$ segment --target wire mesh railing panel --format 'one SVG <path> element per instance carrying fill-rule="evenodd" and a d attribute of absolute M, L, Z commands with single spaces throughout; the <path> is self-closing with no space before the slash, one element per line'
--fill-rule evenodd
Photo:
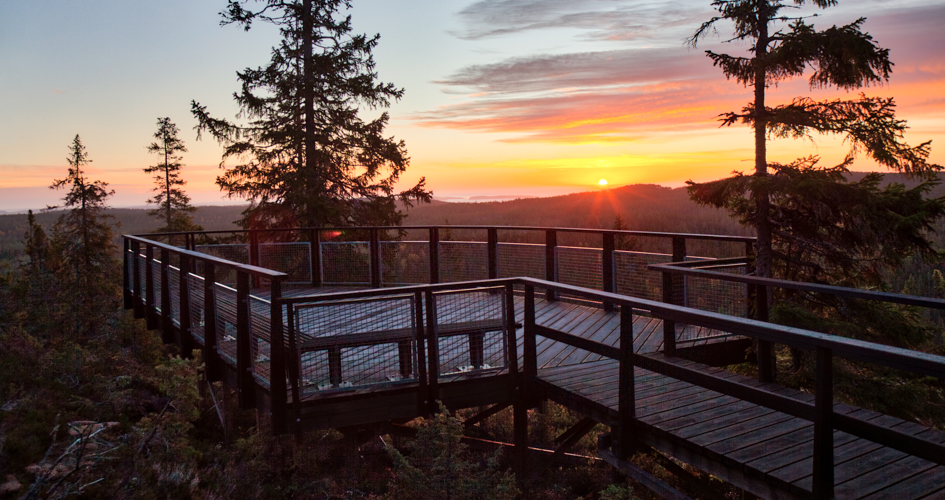
<path fill-rule="evenodd" d="M 602 250 L 597 248 L 563 247 L 556 247 L 557 270 L 558 282 L 571 285 L 598 290 L 603 290 L 602 263 Z"/>
<path fill-rule="evenodd" d="M 173 324 L 180 327 L 180 269 L 174 266 L 168 266 L 168 280 L 170 304 L 170 317 Z"/>
<path fill-rule="evenodd" d="M 187 275 L 190 303 L 190 320 L 191 334 L 201 346 L 205 344 L 205 305 L 204 278 L 194 274 L 190 273 Z"/>
<path fill-rule="evenodd" d="M 248 244 L 214 244 L 210 245 L 199 245 L 195 246 L 195 251 L 236 263 L 245 264 L 250 264 L 250 252 Z M 236 283 L 236 270 L 223 266 L 215 266 L 215 282 L 233 285 Z M 197 268 L 198 274 L 204 274 L 204 265 L 198 258 Z"/>
<path fill-rule="evenodd" d="M 371 283 L 370 268 L 370 257 L 369 244 L 365 242 L 323 242 L 320 246 L 322 269 L 322 283 L 335 285 L 352 284 L 366 285 Z"/>
<path fill-rule="evenodd" d="M 259 245 L 259 261 L 260 267 L 288 274 L 285 284 L 310 284 L 312 280 L 311 244 L 307 242 L 295 242 L 293 243 L 263 243 Z"/>
<path fill-rule="evenodd" d="M 381 250 L 382 282 L 386 285 L 426 284 L 430 282 L 429 243 L 425 241 L 381 241 L 380 246 Z"/>
<path fill-rule="evenodd" d="M 162 300 L 162 286 L 161 263 L 157 260 L 152 260 L 151 263 L 153 298 L 154 307 L 156 311 L 161 311 L 163 307 Z"/>
<path fill-rule="evenodd" d="M 546 279 L 546 245 L 536 244 L 514 243 L 499 243 L 497 247 L 498 269 L 498 278 L 519 277 L 523 276 L 539 279 Z"/>
<path fill-rule="evenodd" d="M 435 294 L 437 344 L 438 350 L 438 372 L 442 376 L 476 372 L 482 370 L 507 368 L 508 360 L 505 340 L 507 333 L 506 323 L 505 292 L 503 288 L 484 289 L 444 292 Z"/>
<path fill-rule="evenodd" d="M 270 370 L 271 342 L 271 301 L 251 295 L 249 295 L 249 304 L 250 319 L 249 326 L 251 357 L 251 367 L 254 377 L 265 386 L 269 386 Z"/>
<path fill-rule="evenodd" d="M 220 283 L 214 283 L 214 290 L 215 305 L 216 337 L 217 352 L 224 361 L 235 366 L 237 357 L 237 344 L 236 340 L 237 330 L 237 293 L 235 289 Z"/>
<path fill-rule="evenodd" d="M 671 254 L 650 253 L 627 251 L 614 251 L 615 275 L 615 292 L 619 294 L 642 298 L 657 301 L 662 301 L 662 272 L 648 270 L 648 264 L 672 262 Z"/>
<path fill-rule="evenodd" d="M 139 284 L 137 292 L 137 296 L 143 299 L 146 295 L 146 274 L 147 260 L 146 255 L 140 254 L 137 256 L 138 262 L 138 272 Z"/>
<path fill-rule="evenodd" d="M 440 241 L 439 246 L 439 265 L 441 282 L 451 282 L 468 281 L 488 279 L 488 244 L 481 242 Z"/>
<path fill-rule="evenodd" d="M 297 305 L 295 311 L 295 326 L 301 379 L 300 384 L 306 394 L 331 389 L 413 380 L 417 374 L 415 350 L 417 330 L 413 296 L 395 296 L 369 299 Z"/>
<path fill-rule="evenodd" d="M 685 276 L 685 306 L 707 311 L 736 316 L 747 317 L 748 309 L 748 293 L 746 284 L 693 276 Z M 712 268 L 711 271 L 739 275 L 746 275 L 746 265 Z"/>

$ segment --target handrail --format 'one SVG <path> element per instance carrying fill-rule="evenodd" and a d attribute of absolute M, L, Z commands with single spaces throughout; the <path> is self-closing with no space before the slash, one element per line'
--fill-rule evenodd
<path fill-rule="evenodd" d="M 204 253 L 189 250 L 148 239 L 140 236 L 128 235 L 122 235 L 125 239 L 172 252 L 232 269 L 246 272 L 254 276 L 267 279 L 278 280 L 285 279 L 288 275 L 285 273 L 268 269 L 262 267 L 238 263 Z"/>
<path fill-rule="evenodd" d="M 696 276 L 760 286 L 773 287 L 828 294 L 849 298 L 872 300 L 945 310 L 945 299 L 941 299 L 903 294 L 811 283 L 743 275 L 737 275 L 702 269 L 692 268 L 701 264 L 707 264 L 712 267 L 724 262 L 720 259 L 715 261 L 699 262 L 679 262 L 652 264 L 647 265 L 649 269 L 687 276 Z"/>
<path fill-rule="evenodd" d="M 418 225 L 414 226 L 341 226 L 319 227 L 277 228 L 244 229 L 155 233 L 148 233 L 147 236 L 178 236 L 194 234 L 232 234 L 237 233 L 264 232 L 320 231 L 367 230 L 397 230 L 446 229 L 520 231 L 555 231 L 591 234 L 603 234 L 654 237 L 682 237 L 688 239 L 750 243 L 757 241 L 755 237 L 748 236 L 718 235 L 691 233 L 679 233 L 625 230 L 557 227 L 549 226 L 505 226 L 475 225 Z"/>

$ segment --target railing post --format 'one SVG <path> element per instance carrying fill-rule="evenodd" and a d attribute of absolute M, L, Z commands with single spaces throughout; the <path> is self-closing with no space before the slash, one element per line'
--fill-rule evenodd
<path fill-rule="evenodd" d="M 282 286 L 281 279 L 270 279 L 270 377 L 269 381 L 273 434 L 281 434 L 288 431 L 287 399 L 288 393 L 286 382 L 287 375 L 285 353 L 285 340 L 283 328 L 283 319 L 281 298 L 282 294 Z"/>
<path fill-rule="evenodd" d="M 160 248 L 161 264 L 160 270 L 161 288 L 161 314 L 160 318 L 162 342 L 166 344 L 175 343 L 175 338 L 171 318 L 171 304 L 169 280 L 169 251 L 165 248 Z"/>
<path fill-rule="evenodd" d="M 826 500 L 833 498 L 834 489 L 833 432 L 833 422 L 832 353 L 829 348 L 817 347 L 816 359 L 815 406 L 813 464 L 813 498 Z"/>
<path fill-rule="evenodd" d="M 215 267 L 214 263 L 207 261 L 204 265 L 204 359 L 208 381 L 214 382 L 222 379 L 219 354 L 217 350 L 217 325 L 215 287 Z"/>
<path fill-rule="evenodd" d="M 618 410 L 620 422 L 618 430 L 616 445 L 614 452 L 618 459 L 625 459 L 631 455 L 634 447 L 635 429 L 635 388 L 633 356 L 634 356 L 632 307 L 624 303 L 620 308 L 620 348 L 618 394 Z"/>
<path fill-rule="evenodd" d="M 615 248 L 615 235 L 606 231 L 602 236 L 602 285 L 603 291 L 613 293 L 615 289 L 614 254 Z M 609 312 L 614 310 L 614 303 L 605 300 L 603 303 L 604 310 Z"/>
<path fill-rule="evenodd" d="M 313 287 L 318 288 L 322 286 L 322 267 L 320 245 L 321 232 L 317 229 L 309 229 L 309 234 L 310 248 L 309 248 L 311 268 L 311 278 Z"/>
<path fill-rule="evenodd" d="M 523 362 L 522 371 L 519 377 L 513 406 L 513 439 L 517 464 L 516 471 L 520 488 L 524 490 L 527 473 L 528 433 L 528 417 L 529 397 L 528 388 L 531 378 L 537 375 L 535 327 L 535 291 L 533 285 L 527 284 L 524 287 L 524 323 Z"/>
<path fill-rule="evenodd" d="M 675 322 L 663 317 L 663 335 L 664 353 L 671 356 L 675 355 L 676 349 L 676 341 Z M 675 295 L 675 286 L 676 282 L 670 272 L 664 269 L 662 272 L 662 299 L 664 303 L 673 304 Z"/>
<path fill-rule="evenodd" d="M 127 238 L 123 238 L 123 284 L 123 309 L 133 309 L 133 296 L 131 290 L 132 278 L 130 275 L 134 256 L 128 257 L 131 252 L 131 243 Z"/>
<path fill-rule="evenodd" d="M 510 283 L 505 285 L 506 331 L 507 332 L 505 340 L 510 373 L 513 374 L 513 383 L 516 383 L 519 373 L 519 368 L 517 348 L 517 341 L 514 294 L 514 285 Z"/>
<path fill-rule="evenodd" d="M 685 284 L 685 277 L 681 275 L 673 275 L 675 295 L 673 304 L 687 306 L 688 299 Z M 684 262 L 687 255 L 686 241 L 685 237 L 679 236 L 672 236 L 672 258 L 673 262 Z"/>
<path fill-rule="evenodd" d="M 370 261 L 371 286 L 374 288 L 380 288 L 382 283 L 381 268 L 381 254 L 379 240 L 379 231 L 376 227 L 369 230 L 370 234 L 370 241 L 369 245 Z"/>
<path fill-rule="evenodd" d="M 429 230 L 429 255 L 430 283 L 433 284 L 439 283 L 440 279 L 439 254 L 439 233 L 438 228 L 432 226 Z"/>
<path fill-rule="evenodd" d="M 237 269 L 236 328 L 236 374 L 240 409 L 251 409 L 255 407 L 255 384 L 253 379 L 251 350 L 249 293 L 250 287 L 250 276 L 247 272 Z"/>
<path fill-rule="evenodd" d="M 142 298 L 140 295 L 141 288 L 140 269 L 141 262 L 140 255 L 140 243 L 137 241 L 132 241 L 131 244 L 133 255 L 132 271 L 133 301 L 133 311 L 135 319 L 140 319 L 144 317 L 144 312 L 142 306 Z"/>
<path fill-rule="evenodd" d="M 192 271 L 192 257 L 180 254 L 180 263 L 179 298 L 180 301 L 179 312 L 180 333 L 182 357 L 191 359 L 193 350 L 196 346 L 191 328 L 192 324 L 190 302 L 190 289 L 189 276 Z"/>
<path fill-rule="evenodd" d="M 259 243 L 258 232 L 257 230 L 250 229 L 248 233 L 249 243 L 249 263 L 250 265 L 259 267 L 260 263 Z M 250 282 L 252 287 L 256 287 L 260 286 L 259 279 L 256 275 L 250 277 Z"/>
<path fill-rule="evenodd" d="M 153 246 L 145 243 L 145 253 L 146 257 L 145 268 L 145 312 L 146 326 L 148 330 L 153 330 L 157 328 L 156 314 L 154 308 L 154 296 L 153 255 Z"/>
<path fill-rule="evenodd" d="M 426 356 L 425 328 L 424 324 L 423 293 L 419 290 L 415 292 L 413 300 L 414 304 L 414 317 L 416 350 L 417 354 L 418 383 L 419 389 L 417 403 L 420 415 L 427 415 L 430 409 L 428 378 Z"/>
<path fill-rule="evenodd" d="M 774 350 L 774 345 L 771 341 L 758 339 L 758 361 L 759 381 L 765 383 L 776 381 L 776 358 Z M 767 294 L 767 286 L 762 285 L 756 287 L 756 305 L 755 307 L 757 320 L 767 322 L 769 318 Z"/>
<path fill-rule="evenodd" d="M 545 257 L 546 268 L 545 277 L 546 281 L 557 282 L 556 249 L 557 245 L 556 230 L 546 230 Z M 551 301 L 556 300 L 557 296 L 556 291 L 552 289 L 546 289 L 546 300 Z"/>
<path fill-rule="evenodd" d="M 427 290 L 425 294 L 426 322 L 426 332 L 428 355 L 428 372 L 429 390 L 427 398 L 428 404 L 428 411 L 431 415 L 438 410 L 437 403 L 438 398 L 439 354 L 438 348 L 436 308 L 433 291 Z"/>
<path fill-rule="evenodd" d="M 294 428 L 297 442 L 301 442 L 302 436 L 300 405 L 301 394 L 300 393 L 300 360 L 297 342 L 296 338 L 295 313 L 293 304 L 290 302 L 285 305 L 286 309 L 286 318 L 288 334 L 288 344 L 290 357 L 287 365 L 291 388 L 291 395 L 293 406 Z"/>
<path fill-rule="evenodd" d="M 498 269 L 497 246 L 498 240 L 496 228 L 489 228 L 487 238 L 487 250 L 488 272 L 488 279 L 498 279 Z"/>

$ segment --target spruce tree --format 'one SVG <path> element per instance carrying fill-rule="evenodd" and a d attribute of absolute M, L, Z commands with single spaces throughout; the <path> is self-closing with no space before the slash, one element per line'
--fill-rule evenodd
<path fill-rule="evenodd" d="M 823 185 L 823 180 L 830 179 L 838 186 L 844 182 L 842 176 L 821 175 L 816 167 L 816 158 L 799 160 L 792 165 L 805 165 L 801 169 L 768 163 L 766 141 L 776 138 L 809 138 L 815 133 L 841 136 L 851 147 L 847 160 L 829 172 L 845 173 L 856 154 L 864 154 L 885 167 L 911 175 L 928 175 L 942 167 L 928 163 L 929 141 L 911 148 L 902 140 L 906 122 L 896 119 L 894 99 L 862 95 L 858 98 L 817 101 L 800 96 L 787 104 L 769 106 L 766 100 L 766 88 L 810 71 L 810 88 L 836 88 L 849 91 L 888 80 L 892 67 L 888 50 L 878 46 L 870 35 L 861 31 L 865 17 L 847 25 L 819 31 L 802 16 L 790 17 L 786 11 L 810 3 L 821 9 L 836 5 L 837 0 L 792 0 L 717 0 L 711 3 L 719 14 L 703 23 L 687 42 L 694 47 L 722 21 L 734 23 L 734 34 L 728 41 L 750 43 L 749 55 L 741 56 L 705 51 L 725 75 L 754 90 L 753 100 L 740 112 L 723 113 L 720 118 L 724 127 L 741 122 L 754 128 L 755 160 L 753 176 L 747 179 L 740 175 L 705 184 L 690 183 L 691 198 L 701 203 L 728 208 L 745 222 L 755 227 L 758 239 L 756 265 L 758 276 L 771 276 L 775 260 L 788 257 L 776 249 L 776 241 L 796 238 L 776 220 L 782 210 L 771 201 L 784 195 L 777 189 L 798 187 L 803 175 L 815 175 L 822 189 L 842 189 Z"/>
<path fill-rule="evenodd" d="M 148 145 L 148 151 L 158 155 L 160 163 L 143 169 L 147 173 L 155 173 L 155 196 L 148 201 L 157 205 L 157 209 L 151 210 L 147 213 L 164 221 L 164 226 L 157 229 L 155 232 L 199 231 L 203 228 L 194 224 L 191 214 L 197 209 L 190 205 L 190 199 L 184 192 L 182 188 L 186 183 L 180 176 L 182 158 L 177 154 L 188 150 L 178 136 L 179 128 L 167 117 L 157 119 L 158 130 L 153 134 L 156 141 Z"/>
<path fill-rule="evenodd" d="M 236 72 L 242 88 L 234 96 L 246 123 L 240 124 L 212 117 L 204 105 L 192 101 L 192 111 L 198 122 L 198 139 L 205 130 L 224 145 L 223 164 L 227 170 L 216 179 L 219 186 L 231 196 L 249 199 L 251 203 L 242 224 L 266 226 L 377 224 L 398 224 L 403 219 L 394 202 L 394 185 L 410 163 L 404 143 L 383 134 L 389 118 L 385 111 L 372 120 L 364 121 L 360 112 L 385 108 L 403 95 L 403 90 L 378 80 L 372 53 L 380 37 L 352 33 L 350 16 L 343 17 L 338 10 L 351 7 L 347 0 L 260 0 L 256 11 L 243 6 L 244 2 L 230 0 L 221 24 L 236 23 L 248 30 L 256 20 L 278 25 L 282 38 L 266 66 Z M 397 195 L 403 202 L 430 201 L 422 178 L 416 186 Z"/>
<path fill-rule="evenodd" d="M 66 209 L 55 224 L 52 238 L 54 251 L 58 252 L 61 261 L 59 282 L 63 292 L 70 299 L 66 307 L 70 322 L 65 327 L 73 327 L 76 333 L 92 333 L 104 320 L 101 310 L 115 302 L 117 287 L 117 271 L 119 267 L 115 261 L 116 250 L 109 216 L 105 214 L 107 198 L 115 193 L 108 189 L 106 182 L 88 179 L 82 168 L 91 162 L 78 134 L 69 147 L 67 160 L 69 164 L 68 175 L 64 178 L 53 182 L 51 189 L 68 189 L 63 200 L 62 208 Z"/>

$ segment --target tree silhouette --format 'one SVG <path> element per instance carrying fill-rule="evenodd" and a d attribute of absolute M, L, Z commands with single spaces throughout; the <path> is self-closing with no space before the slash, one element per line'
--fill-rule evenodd
<path fill-rule="evenodd" d="M 166 117 L 157 119 L 158 130 L 153 134 L 156 141 L 148 145 L 148 151 L 159 156 L 159 163 L 144 169 L 146 173 L 158 173 L 154 177 L 156 195 L 149 202 L 159 206 L 147 213 L 163 220 L 165 225 L 157 229 L 156 232 L 193 231 L 203 230 L 200 226 L 194 224 L 191 214 L 197 209 L 190 205 L 190 199 L 181 188 L 187 182 L 180 178 L 181 158 L 178 154 L 187 150 L 182 140 L 178 138 L 179 128 Z"/>
<path fill-rule="evenodd" d="M 248 123 L 240 125 L 212 117 L 203 105 L 192 101 L 192 112 L 198 120 L 198 137 L 205 130 L 225 146 L 223 161 L 236 160 L 216 181 L 227 194 L 252 200 L 242 224 L 277 226 L 332 224 L 399 224 L 403 217 L 394 204 L 394 185 L 410 163 L 404 143 L 383 135 L 389 118 L 386 112 L 371 121 L 361 120 L 360 111 L 387 107 L 404 93 L 392 84 L 377 81 L 372 52 L 380 37 L 351 34 L 351 17 L 340 17 L 338 9 L 351 7 L 347 0 L 261 1 L 259 10 L 248 10 L 241 1 L 230 0 L 221 24 L 237 23 L 248 30 L 257 19 L 278 26 L 282 37 L 266 66 L 236 72 L 242 88 L 234 97 Z M 405 202 L 430 200 L 422 178 L 416 186 L 397 195 Z"/>
<path fill-rule="evenodd" d="M 69 188 L 63 199 L 62 207 L 67 209 L 58 219 L 53 229 L 53 247 L 59 252 L 62 261 L 59 282 L 71 299 L 68 312 L 77 331 L 91 333 L 103 320 L 100 309 L 113 301 L 116 287 L 114 256 L 115 252 L 110 217 L 105 215 L 106 201 L 115 191 L 107 189 L 107 182 L 88 180 L 82 168 L 91 162 L 80 138 L 77 134 L 69 148 L 67 160 L 70 166 L 67 177 L 53 182 L 51 189 Z"/>
<path fill-rule="evenodd" d="M 888 51 L 875 44 L 871 36 L 861 30 L 865 17 L 847 25 L 819 31 L 803 17 L 787 17 L 783 11 L 810 3 L 821 9 L 836 5 L 837 0 L 793 0 L 794 6 L 780 0 L 716 0 L 712 4 L 719 14 L 703 23 L 687 42 L 694 47 L 723 20 L 734 24 L 734 34 L 728 41 L 748 41 L 751 45 L 748 56 L 736 56 L 705 51 L 727 77 L 754 89 L 754 99 L 740 112 L 723 113 L 720 117 L 723 126 L 743 123 L 754 128 L 755 148 L 754 174 L 749 180 L 741 176 L 703 184 L 690 183 L 690 192 L 694 200 L 719 207 L 727 207 L 745 222 L 754 226 L 758 236 L 756 266 L 758 275 L 771 277 L 773 261 L 787 255 L 772 248 L 773 238 L 792 239 L 790 227 L 776 222 L 780 209 L 772 203 L 772 198 L 781 196 L 775 190 L 790 186 L 784 180 L 801 182 L 800 174 L 816 175 L 816 158 L 800 160 L 789 167 L 767 163 L 767 140 L 775 138 L 810 138 L 813 133 L 841 135 L 851 146 L 847 159 L 835 169 L 843 174 L 856 154 L 865 154 L 883 166 L 906 174 L 925 175 L 942 168 L 928 163 L 929 141 L 912 148 L 902 141 L 906 122 L 895 119 L 893 99 L 861 96 L 857 99 L 820 101 L 800 96 L 788 104 L 769 106 L 766 102 L 766 88 L 812 70 L 809 80 L 811 88 L 832 87 L 848 91 L 888 80 L 892 67 Z M 777 175 L 787 172 L 780 181 L 770 179 L 769 168 Z M 842 175 L 821 178 L 843 183 Z"/>

